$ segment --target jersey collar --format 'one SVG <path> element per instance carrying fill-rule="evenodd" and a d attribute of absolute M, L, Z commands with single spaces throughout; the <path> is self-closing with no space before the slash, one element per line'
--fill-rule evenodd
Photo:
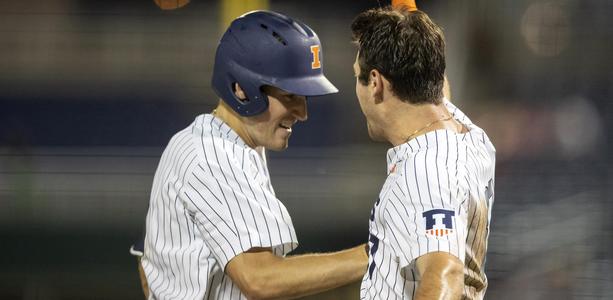
<path fill-rule="evenodd" d="M 390 148 L 387 152 L 387 174 L 389 175 L 395 172 L 397 164 L 407 158 L 410 154 L 419 152 L 420 150 L 424 150 L 430 147 L 437 147 L 439 142 L 447 141 L 451 138 L 455 138 L 459 135 L 465 135 L 470 133 L 459 134 L 445 129 L 439 129 L 437 130 L 429 131 L 395 147 Z M 469 118 L 454 105 L 446 99 L 444 99 L 444 103 L 453 117 L 459 122 L 462 123 L 472 131 L 475 127 Z"/>

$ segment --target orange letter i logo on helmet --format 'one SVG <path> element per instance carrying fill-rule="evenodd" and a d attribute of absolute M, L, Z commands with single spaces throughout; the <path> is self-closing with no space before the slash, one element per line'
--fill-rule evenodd
<path fill-rule="evenodd" d="M 321 68 L 320 53 L 320 46 L 318 45 L 314 45 L 310 47 L 310 48 L 313 55 L 313 59 L 311 67 L 313 68 L 311 69 L 316 69 Z"/>

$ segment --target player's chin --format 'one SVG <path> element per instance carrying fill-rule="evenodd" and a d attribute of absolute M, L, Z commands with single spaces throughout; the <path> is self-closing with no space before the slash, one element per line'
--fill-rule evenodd
<path fill-rule="evenodd" d="M 269 150 L 274 151 L 282 151 L 288 148 L 289 140 L 289 135 L 286 137 L 278 137 L 273 140 L 266 148 Z"/>
<path fill-rule="evenodd" d="M 282 151 L 288 148 L 288 143 L 283 144 L 285 145 L 275 145 L 267 147 L 267 150 L 274 151 Z"/>

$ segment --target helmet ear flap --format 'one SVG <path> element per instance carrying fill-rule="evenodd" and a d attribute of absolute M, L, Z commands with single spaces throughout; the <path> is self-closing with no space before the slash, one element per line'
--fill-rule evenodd
<path fill-rule="evenodd" d="M 240 104 L 244 104 L 242 105 L 248 104 L 249 100 L 249 99 L 246 95 L 246 93 L 238 83 L 234 80 L 229 80 L 230 84 L 232 93 L 236 96 L 236 101 Z"/>
<path fill-rule="evenodd" d="M 264 94 L 258 81 L 254 80 L 252 76 L 249 76 L 250 71 L 244 69 L 234 73 L 234 75 L 228 74 L 226 87 L 229 88 L 229 92 L 235 101 L 233 107 L 240 114 L 244 116 L 252 116 L 264 112 L 268 107 L 268 97 Z M 238 84 L 247 97 L 244 100 L 236 96 L 234 85 L 235 83 Z"/>
<path fill-rule="evenodd" d="M 224 67 L 216 71 L 212 79 L 212 83 L 213 87 L 220 97 L 236 112 L 243 116 L 251 116 L 256 115 L 264 111 L 268 108 L 268 98 L 260 89 L 261 85 L 265 83 L 260 76 L 245 68 L 232 62 L 221 63 L 215 67 Z M 235 92 L 235 84 L 239 85 L 247 97 L 243 99 L 237 97 Z"/>

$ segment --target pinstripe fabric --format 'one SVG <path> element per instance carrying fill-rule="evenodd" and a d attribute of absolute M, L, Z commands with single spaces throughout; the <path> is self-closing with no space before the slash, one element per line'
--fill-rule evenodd
<path fill-rule="evenodd" d="M 434 130 L 389 150 L 387 154 L 388 176 L 372 210 L 369 225 L 369 243 L 370 247 L 369 268 L 363 279 L 361 287 L 361 299 L 413 299 L 420 280 L 414 260 L 425 254 L 438 251 L 447 252 L 459 258 L 464 263 L 465 283 L 463 299 L 483 299 L 487 285 L 487 279 L 484 272 L 485 257 L 493 197 L 495 162 L 495 150 L 484 131 L 471 122 L 463 113 L 448 101 L 444 102 L 455 119 L 469 127 L 469 132 L 461 134 L 446 130 Z M 452 215 L 452 228 L 428 229 L 426 214 L 442 212 Z M 443 219 L 444 215 L 439 214 L 436 218 Z"/>
<path fill-rule="evenodd" d="M 224 273 L 225 266 L 235 256 L 253 247 L 272 247 L 275 254 L 282 256 L 293 250 L 298 244 L 291 219 L 285 207 L 276 197 L 270 181 L 263 149 L 255 150 L 247 146 L 229 126 L 219 119 L 207 114 L 198 116 L 190 126 L 176 134 L 169 143 L 162 156 L 154 178 L 146 224 L 145 252 L 142 261 L 151 292 L 151 299 L 245 299 L 238 288 Z"/>

